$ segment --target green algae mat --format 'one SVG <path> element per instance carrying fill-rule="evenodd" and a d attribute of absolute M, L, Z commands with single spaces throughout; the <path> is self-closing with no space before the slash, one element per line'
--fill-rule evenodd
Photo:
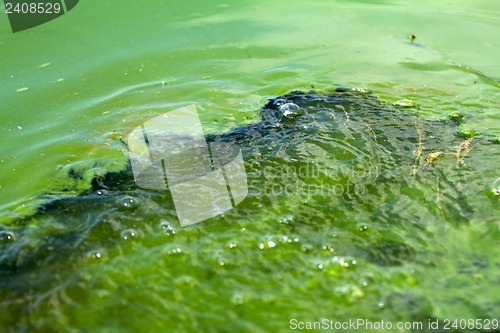
<path fill-rule="evenodd" d="M 293 92 L 270 100 L 260 112 L 261 121 L 207 137 L 209 142 L 230 142 L 241 147 L 248 179 L 248 197 L 237 207 L 216 218 L 180 229 L 170 192 L 138 188 L 127 161 L 74 165 L 61 169 L 57 184 L 63 185 L 59 192 L 38 197 L 42 203 L 35 212 L 2 227 L 1 288 L 6 325 L 20 330 L 101 327 L 123 331 L 159 330 L 169 327 L 175 331 L 207 330 L 212 331 L 279 331 L 289 327 L 307 327 L 309 317 L 327 327 L 348 319 L 356 320 L 358 330 L 385 322 L 429 325 L 430 321 L 479 318 L 494 326 L 500 303 L 490 296 L 498 292 L 498 260 L 495 251 L 481 252 L 485 248 L 496 248 L 500 232 L 498 222 L 499 181 L 484 186 L 484 179 L 493 179 L 496 171 L 485 168 L 500 159 L 497 141 L 483 137 L 470 138 L 458 131 L 459 113 L 435 122 L 419 119 L 411 108 L 388 105 L 364 90 L 341 88 L 331 92 Z"/>
<path fill-rule="evenodd" d="M 500 76 L 498 38 L 500 34 L 500 3 L 492 0 L 466 1 L 344 0 L 296 2 L 284 1 L 173 1 L 61 0 L 63 15 L 14 33 L 6 1 L 0 9 L 0 332 L 285 332 L 306 331 L 355 332 L 499 332 L 500 308 L 500 152 Z M 201 222 L 182 227 L 175 190 L 143 188 L 136 182 L 133 133 L 152 120 L 195 104 L 205 142 L 212 155 L 241 152 L 247 189 L 245 199 Z M 199 163 L 194 155 L 177 165 L 179 174 Z M 229 161 L 213 159 L 212 171 Z M 148 134 L 143 141 L 151 147 Z M 186 203 L 196 208 L 197 200 Z"/>

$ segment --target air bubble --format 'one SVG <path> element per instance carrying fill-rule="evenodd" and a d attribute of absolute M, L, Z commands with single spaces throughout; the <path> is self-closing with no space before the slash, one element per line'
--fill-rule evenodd
<path fill-rule="evenodd" d="M 288 102 L 284 99 L 280 99 L 282 98 L 278 99 L 277 99 L 273 101 L 273 104 L 277 106 L 281 106 L 287 103 Z"/>
<path fill-rule="evenodd" d="M 162 252 L 165 254 L 170 255 L 178 255 L 182 253 L 182 249 L 180 247 L 172 245 L 168 245 L 170 246 L 165 247 Z"/>
<path fill-rule="evenodd" d="M 355 259 L 345 258 L 337 256 L 335 256 L 332 258 L 332 262 L 341 266 L 344 267 L 348 268 L 350 265 L 354 265 L 353 266 L 357 264 L 357 262 Z M 350 259 L 350 263 L 349 261 Z"/>
<path fill-rule="evenodd" d="M 172 236 L 175 235 L 176 231 L 174 229 L 168 221 L 161 221 L 160 223 L 160 227 L 163 231 L 164 234 L 168 236 Z"/>
<path fill-rule="evenodd" d="M 90 259 L 95 260 L 99 260 L 103 259 L 104 255 L 104 252 L 101 250 L 92 250 L 87 253 L 87 257 Z"/>
<path fill-rule="evenodd" d="M 473 131 L 475 130 L 469 129 L 464 129 L 459 132 L 459 137 L 466 139 L 469 139 L 478 135 L 480 133 Z"/>
<path fill-rule="evenodd" d="M 15 235 L 13 232 L 9 231 L 0 231 L 0 242 L 8 242 L 15 241 Z"/>
<path fill-rule="evenodd" d="M 292 215 L 286 215 L 279 217 L 278 220 L 277 220 L 279 224 L 286 224 L 288 225 L 293 223 L 294 222 L 293 217 Z"/>
<path fill-rule="evenodd" d="M 277 244 L 273 240 L 269 240 L 267 241 L 259 244 L 259 249 L 264 250 L 262 249 L 269 248 L 274 248 Z"/>
<path fill-rule="evenodd" d="M 282 243 L 298 243 L 300 241 L 298 237 L 293 237 L 283 236 L 280 241 Z"/>
<path fill-rule="evenodd" d="M 322 248 L 323 250 L 331 252 L 334 252 L 334 248 L 330 245 L 323 245 Z"/>
<path fill-rule="evenodd" d="M 293 116 L 298 114 L 300 110 L 300 107 L 297 105 L 293 103 L 287 103 L 280 106 L 279 105 L 279 109 L 282 113 L 284 117 L 288 117 Z"/>
<path fill-rule="evenodd" d="M 453 121 L 459 123 L 463 121 L 464 115 L 461 113 L 457 111 L 450 113 L 448 116 L 449 119 Z"/>
<path fill-rule="evenodd" d="M 120 235 L 124 240 L 128 240 L 137 238 L 139 236 L 138 231 L 137 231 L 134 229 L 126 229 L 122 231 L 121 231 Z"/>
<path fill-rule="evenodd" d="M 139 202 L 136 198 L 129 196 L 125 196 L 119 200 L 119 208 L 123 210 L 134 210 L 139 207 Z"/>

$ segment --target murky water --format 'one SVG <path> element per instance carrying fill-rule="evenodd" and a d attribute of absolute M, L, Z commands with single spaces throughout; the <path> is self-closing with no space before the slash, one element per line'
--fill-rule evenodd
<path fill-rule="evenodd" d="M 0 136 L 3 142 L 0 151 L 0 319 L 3 331 L 181 331 L 288 331 L 292 317 L 302 321 L 365 319 L 426 322 L 431 318 L 447 319 L 500 318 L 500 261 L 497 256 L 500 233 L 498 182 L 500 120 L 498 48 L 500 5 L 493 1 L 465 2 L 344 1 L 322 2 L 228 2 L 152 3 L 82 1 L 69 14 L 37 28 L 12 35 L 5 14 L 0 15 Z M 244 149 L 251 193 L 242 204 L 224 215 L 190 227 L 180 228 L 170 197 L 134 187 L 126 173 L 127 151 L 120 139 L 148 119 L 181 106 L 197 104 L 204 127 L 208 133 L 222 133 L 260 120 L 259 111 L 269 99 L 296 89 L 327 89 L 338 86 L 366 87 L 380 98 L 384 119 L 367 112 L 366 104 L 345 113 L 315 113 L 298 121 L 298 127 L 238 140 Z M 92 177 L 116 171 L 123 185 L 81 197 L 67 197 L 89 189 Z M 456 110 L 465 116 L 460 123 L 441 122 Z M 467 130 L 480 133 L 467 145 Z M 416 108 L 391 107 L 395 101 Z M 49 199 L 67 198 L 54 204 Z"/>

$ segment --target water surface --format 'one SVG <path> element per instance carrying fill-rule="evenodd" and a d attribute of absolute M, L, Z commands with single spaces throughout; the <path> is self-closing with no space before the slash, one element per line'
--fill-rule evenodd
<path fill-rule="evenodd" d="M 220 132 L 258 120 L 258 111 L 268 99 L 295 89 L 324 89 L 338 86 L 367 87 L 388 104 L 408 98 L 418 105 L 417 114 L 424 120 L 440 120 L 457 110 L 465 116 L 457 131 L 468 129 L 481 133 L 477 140 L 493 140 L 500 137 L 499 107 L 500 51 L 497 41 L 500 30 L 500 4 L 493 1 L 410 2 L 404 1 L 329 1 L 291 2 L 227 1 L 179 3 L 87 0 L 66 15 L 42 26 L 13 35 L 5 15 L 0 15 L 0 138 L 0 221 L 7 232 L 23 216 L 31 216 L 42 200 L 40 194 L 57 193 L 68 186 L 67 168 L 91 169 L 98 160 L 100 172 L 123 169 L 128 159 L 120 138 L 148 119 L 181 106 L 198 104 L 203 123 L 208 132 Z M 491 147 L 489 159 L 475 153 L 467 162 L 463 195 L 474 204 L 475 211 L 458 224 L 433 211 L 424 216 L 420 232 L 427 235 L 416 254 L 400 262 L 383 262 L 360 256 L 350 244 L 373 245 L 373 254 L 388 253 L 394 243 L 416 246 L 421 236 L 403 222 L 412 212 L 400 201 L 384 227 L 375 224 L 370 212 L 356 214 L 354 220 L 336 224 L 329 220 L 330 212 L 304 209 L 303 197 L 284 198 L 271 206 L 258 206 L 250 199 L 241 209 L 190 228 L 180 228 L 170 207 L 144 206 L 139 214 L 126 214 L 117 224 L 119 238 L 108 237 L 105 229 L 87 242 L 101 245 L 86 252 L 79 247 L 62 262 L 47 259 L 66 243 L 56 244 L 18 273 L 3 273 L 0 317 L 7 331 L 104 331 L 157 331 L 169 327 L 188 332 L 194 330 L 287 331 L 291 317 L 303 320 L 370 318 L 374 320 L 426 320 L 430 318 L 499 318 L 499 260 L 497 256 L 499 229 L 498 198 L 488 194 L 498 176 L 498 153 Z M 60 234 L 63 241 L 74 229 L 48 216 L 30 222 L 29 232 L 19 240 L 28 253 L 43 244 L 43 238 Z M 162 214 L 176 232 L 169 237 L 149 212 L 157 217 Z M 139 230 L 140 237 L 130 237 L 130 229 Z M 413 32 L 417 37 L 413 44 L 407 38 Z M 84 181 L 71 190 L 85 189 Z"/>

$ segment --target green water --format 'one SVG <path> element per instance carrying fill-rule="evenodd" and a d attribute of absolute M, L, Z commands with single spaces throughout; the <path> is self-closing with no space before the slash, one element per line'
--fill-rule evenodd
<path fill-rule="evenodd" d="M 459 111 L 466 117 L 459 129 L 476 130 L 485 141 L 500 137 L 499 66 L 500 3 L 493 1 L 410 2 L 405 1 L 311 1 L 307 3 L 279 1 L 154 2 L 86 0 L 62 17 L 37 28 L 12 34 L 5 14 L 0 14 L 0 221 L 7 230 L 17 230 L 12 222 L 31 215 L 42 200 L 38 195 L 56 192 L 67 186 L 63 171 L 70 167 L 89 169 L 99 160 L 103 169 L 122 170 L 128 157 L 119 139 L 153 116 L 190 104 L 199 104 L 205 130 L 218 132 L 258 120 L 258 111 L 268 99 L 296 89 L 342 86 L 367 87 L 387 103 L 409 98 L 417 104 L 420 118 L 430 120 L 444 119 L 452 111 Z M 68 250 L 64 242 L 73 231 L 71 219 L 67 224 L 53 216 L 32 219 L 22 238 L 16 239 L 22 249 L 19 262 L 42 245 L 44 239 L 60 235 L 61 242 L 48 245 L 17 274 L 0 269 L 0 331 L 143 332 L 171 331 L 244 332 L 289 331 L 289 319 L 309 321 L 361 318 L 390 321 L 487 318 L 500 319 L 499 202 L 491 193 L 492 183 L 499 177 L 497 145 L 471 152 L 467 171 L 455 170 L 449 181 L 469 180 L 459 186 L 472 209 L 458 221 L 430 209 L 419 226 L 403 223 L 422 210 L 399 200 L 382 226 L 370 211 L 345 214 L 346 218 L 334 220 L 329 206 L 322 202 L 309 209 L 302 196 L 280 198 L 268 206 L 251 197 L 237 210 L 189 228 L 180 228 L 170 204 L 159 208 L 145 198 L 142 208 L 115 221 L 118 231 L 94 230 L 83 244 Z M 162 216 L 175 228 L 175 235 L 167 235 L 157 219 Z M 431 201 L 436 199 L 429 183 L 423 191 Z M 403 243 L 417 251 L 405 259 Z M 3 238 L 0 250 L 6 253 L 12 242 Z M 447 199 L 454 205 L 460 202 L 452 192 Z M 458 65 L 468 66 L 485 74 L 486 78 Z M 137 231 L 139 237 L 127 237 L 130 227 Z M 418 37 L 413 44 L 406 38 L 413 32 Z M 372 257 L 364 255 L 372 247 Z M 446 164 L 452 171 L 455 162 Z"/>

